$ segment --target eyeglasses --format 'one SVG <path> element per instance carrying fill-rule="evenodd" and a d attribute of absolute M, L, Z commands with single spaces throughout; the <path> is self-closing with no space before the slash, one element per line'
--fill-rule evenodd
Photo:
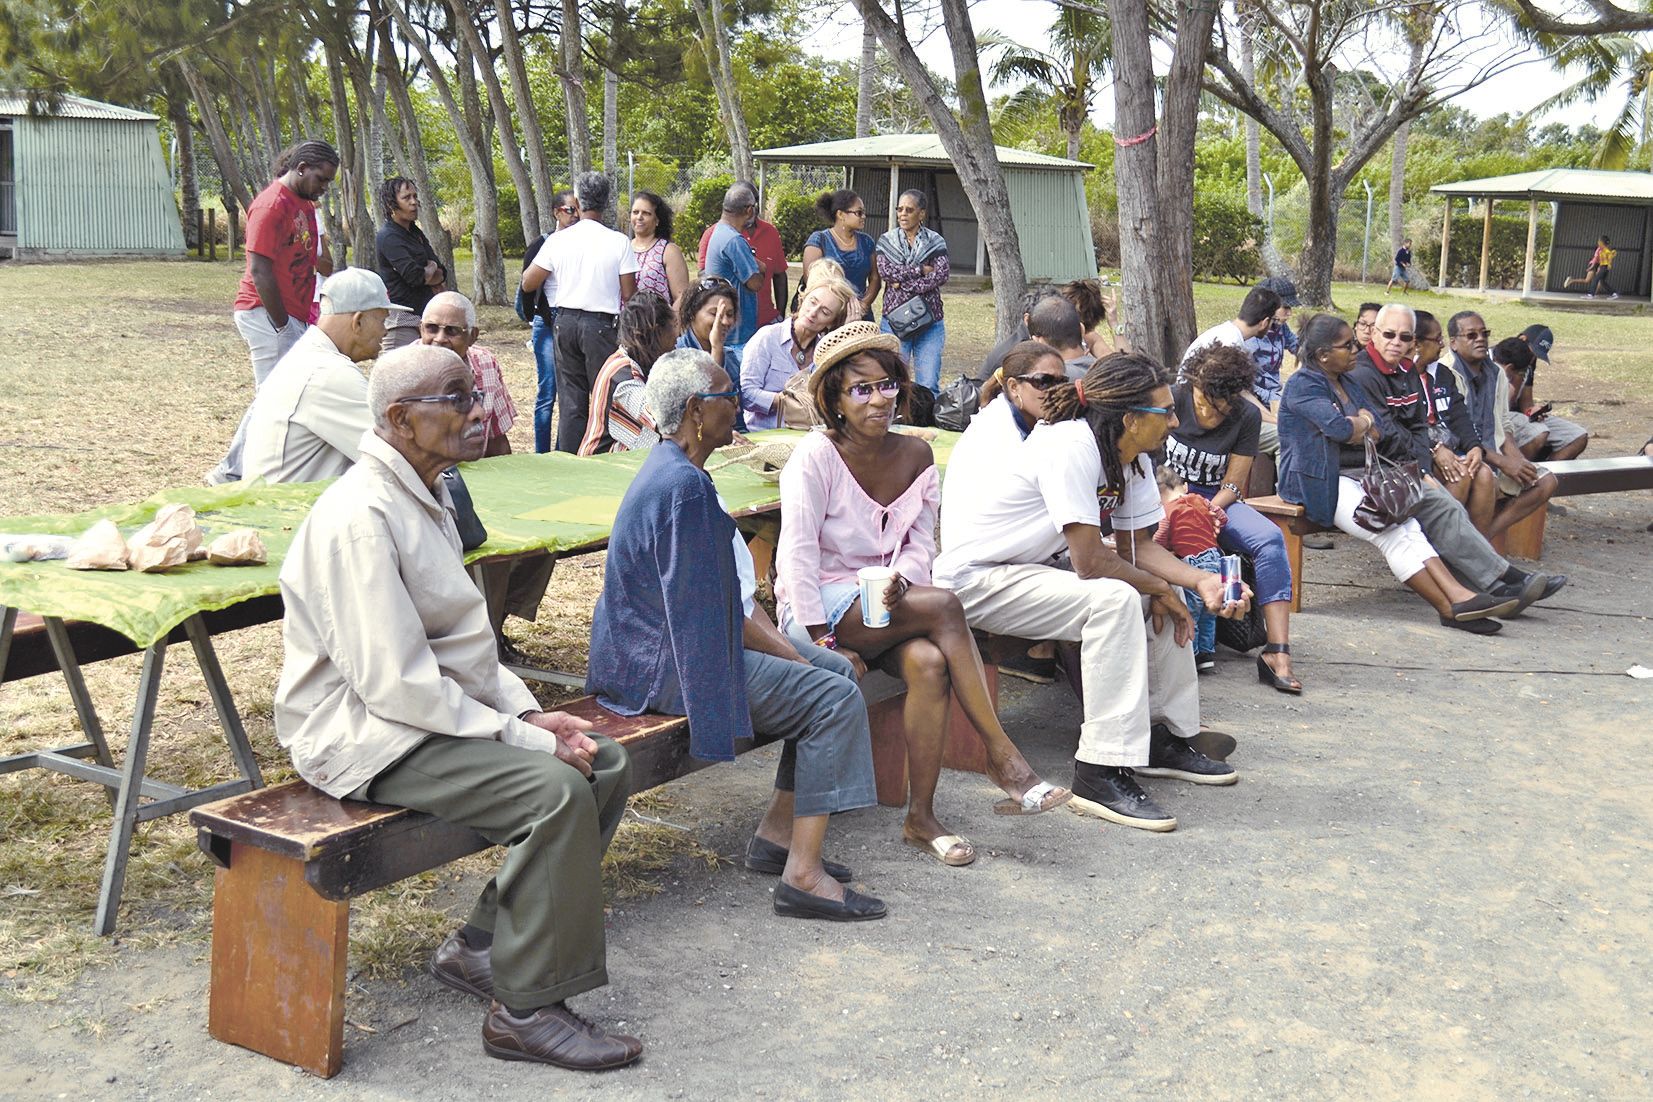
<path fill-rule="evenodd" d="M 473 389 L 467 392 L 413 396 L 396 399 L 398 403 L 446 403 L 452 405 L 456 413 L 463 415 L 469 413 L 473 407 L 484 400 L 484 392 L 479 389 Z"/>
<path fill-rule="evenodd" d="M 1335 343 L 1328 346 L 1330 349 L 1346 351 L 1352 353 L 1358 352 L 1361 346 L 1359 341 L 1351 338 L 1349 341 L 1341 343 Z"/>
<path fill-rule="evenodd" d="M 844 213 L 852 216 L 865 217 L 867 212 L 864 207 L 859 209 L 847 210 Z"/>
<path fill-rule="evenodd" d="M 865 404 L 870 402 L 875 392 L 887 398 L 896 396 L 901 391 L 901 382 L 892 378 L 886 378 L 878 381 L 854 383 L 845 389 L 847 394 L 858 403 Z"/>
<path fill-rule="evenodd" d="M 1040 391 L 1048 390 L 1054 386 L 1067 381 L 1065 376 L 1045 373 L 1023 376 L 1009 376 L 1012 380 L 1022 383 Z"/>
<path fill-rule="evenodd" d="M 580 209 L 576 206 L 562 206 L 555 208 L 556 211 L 572 217 L 577 217 Z"/>
<path fill-rule="evenodd" d="M 1408 344 L 1413 343 L 1416 335 L 1410 331 L 1381 330 L 1376 334 L 1384 340 L 1389 342 L 1398 338 L 1401 343 Z"/>
<path fill-rule="evenodd" d="M 1493 331 L 1489 328 L 1481 329 L 1465 329 L 1460 331 L 1459 337 L 1473 341 L 1483 339 L 1490 339 Z"/>
<path fill-rule="evenodd" d="M 704 399 L 727 399 L 738 402 L 740 395 L 739 388 L 721 392 L 696 392 L 694 396 Z"/>
<path fill-rule="evenodd" d="M 468 332 L 468 327 L 425 322 L 421 324 L 421 329 L 424 334 L 434 337 L 440 335 L 445 335 L 450 338 L 458 338 Z"/>
<path fill-rule="evenodd" d="M 724 287 L 731 286 L 730 281 L 723 277 L 714 275 L 710 275 L 702 278 L 697 285 L 698 289 L 705 290 Z"/>
<path fill-rule="evenodd" d="M 1153 406 L 1128 406 L 1128 410 L 1145 413 L 1170 416 L 1173 411 L 1169 408 Z"/>

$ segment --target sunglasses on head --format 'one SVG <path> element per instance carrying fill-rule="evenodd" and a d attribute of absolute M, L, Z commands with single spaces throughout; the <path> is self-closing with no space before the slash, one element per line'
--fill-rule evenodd
<path fill-rule="evenodd" d="M 450 338 L 458 338 L 462 336 L 469 330 L 467 326 L 445 325 L 432 322 L 424 322 L 421 326 L 422 333 L 434 337 L 440 335 L 445 335 Z"/>
<path fill-rule="evenodd" d="M 445 403 L 453 406 L 455 412 L 461 415 L 468 414 L 474 406 L 484 400 L 484 393 L 479 389 L 473 389 L 467 392 L 402 397 L 395 401 L 402 403 Z"/>
<path fill-rule="evenodd" d="M 698 289 L 707 290 L 732 286 L 726 278 L 714 275 L 710 275 L 702 278 L 697 285 Z"/>
<path fill-rule="evenodd" d="M 1382 330 L 1377 333 L 1383 340 L 1388 341 L 1399 339 L 1401 343 L 1409 344 L 1414 342 L 1415 336 L 1414 332 L 1408 331 Z"/>
<path fill-rule="evenodd" d="M 875 381 L 855 383 L 845 388 L 845 392 L 855 401 L 862 404 L 870 402 L 875 392 L 885 397 L 894 397 L 901 391 L 901 383 L 892 377 Z"/>
<path fill-rule="evenodd" d="M 1010 378 L 1042 392 L 1066 381 L 1066 377 L 1062 375 L 1045 373 L 1038 373 L 1024 376 L 1011 376 Z"/>

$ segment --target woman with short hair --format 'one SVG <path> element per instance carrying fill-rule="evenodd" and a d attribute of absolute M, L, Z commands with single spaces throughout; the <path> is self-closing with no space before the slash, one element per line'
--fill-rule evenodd
<path fill-rule="evenodd" d="M 911 188 L 898 196 L 896 212 L 897 225 L 881 236 L 876 243 L 876 269 L 885 288 L 881 329 L 900 338 L 900 353 L 912 364 L 919 384 L 939 394 L 945 329 L 940 289 L 950 277 L 950 264 L 945 238 L 924 224 L 927 216 L 927 200 L 923 191 Z M 920 300 L 928 320 L 913 324 L 901 324 L 902 315 L 896 312 L 912 300 Z"/>
<path fill-rule="evenodd" d="M 447 273 L 417 222 L 420 200 L 414 180 L 393 175 L 381 186 L 378 196 L 384 220 L 376 235 L 377 270 L 384 282 L 390 301 L 407 310 L 391 310 L 380 350 L 386 352 L 419 342 L 422 312 L 433 296 L 446 289 Z"/>
<path fill-rule="evenodd" d="M 626 493 L 614 522 L 606 559 L 604 585 L 593 616 L 587 688 L 605 708 L 627 717 L 649 711 L 688 717 L 691 756 L 706 761 L 733 761 L 737 740 L 761 736 L 784 739 L 772 800 L 746 851 L 746 868 L 780 876 L 772 904 L 778 915 L 848 922 L 884 918 L 884 903 L 847 887 L 852 871 L 821 857 L 831 814 L 871 805 L 876 801 L 867 712 L 848 660 L 821 647 L 795 648 L 755 602 L 756 578 L 750 556 L 704 467 L 712 451 L 731 442 L 740 391 L 704 351 L 674 350 L 657 361 L 646 385 L 647 404 L 663 438 L 650 452 Z"/>
<path fill-rule="evenodd" d="M 858 296 L 849 309 L 849 321 L 869 316 L 880 289 L 880 277 L 874 261 L 876 246 L 873 238 L 864 231 L 867 216 L 864 202 L 855 192 L 846 188 L 825 192 L 815 202 L 816 211 L 825 228 L 816 231 L 807 239 L 803 252 L 803 278 L 807 287 L 812 266 L 823 257 L 837 262 Z"/>
<path fill-rule="evenodd" d="M 674 306 L 679 303 L 689 283 L 686 259 L 680 247 L 672 241 L 674 217 L 672 208 L 664 198 L 650 191 L 639 190 L 634 193 L 630 213 L 632 244 L 639 266 L 636 276 L 636 291 L 650 291 Z"/>
<path fill-rule="evenodd" d="M 889 432 L 911 382 L 896 339 L 868 322 L 852 322 L 823 338 L 810 384 L 818 419 L 827 428 L 800 441 L 781 474 L 782 516 L 777 562 L 777 605 L 782 627 L 800 646 L 834 649 L 862 670 L 870 663 L 907 682 L 903 716 L 908 752 L 910 795 L 902 838 L 952 867 L 975 861 L 975 847 L 940 824 L 932 804 L 947 737 L 949 700 L 955 695 L 986 748 L 989 775 L 1009 797 L 995 805 L 999 814 L 1036 814 L 1068 802 L 1072 793 L 1041 781 L 1005 733 L 988 694 L 982 662 L 957 597 L 930 584 L 940 481 L 929 445 L 919 437 Z M 865 567 L 888 567 L 895 572 L 877 599 L 890 612 L 887 626 L 867 626 L 857 572 Z"/>

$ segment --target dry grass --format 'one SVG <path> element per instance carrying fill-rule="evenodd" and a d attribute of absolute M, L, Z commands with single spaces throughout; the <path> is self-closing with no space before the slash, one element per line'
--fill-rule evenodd
<path fill-rule="evenodd" d="M 188 261 L 53 265 L 0 265 L 0 348 L 0 444 L 14 460 L 0 469 L 0 501 L 8 515 L 71 510 L 146 497 L 164 486 L 194 483 L 216 462 L 252 392 L 245 351 L 228 315 L 239 266 Z M 15 1000 L 50 999 L 83 968 L 113 960 L 119 947 L 205 939 L 210 919 L 211 869 L 183 815 L 140 826 L 132 852 L 117 942 L 90 935 L 109 828 L 109 804 L 99 787 L 33 770 L 0 777 L 0 992 Z M 417 963 L 469 904 L 469 890 L 493 865 L 485 853 L 368 896 L 358 903 L 352 929 L 356 969 L 370 975 L 393 975 Z M 1604 383 L 1631 405 L 1616 414 L 1625 425 L 1645 416 L 1653 383 L 1639 370 L 1644 319 L 1554 317 L 1560 358 L 1554 377 L 1567 394 L 1595 401 Z M 233 774 L 205 688 L 186 648 L 176 648 L 163 683 L 149 771 L 160 779 L 201 786 Z M 582 671 L 603 557 L 589 556 L 558 568 L 537 625 L 513 621 L 510 630 L 523 650 L 542 664 Z M 293 775 L 271 726 L 271 700 L 281 657 L 279 628 L 269 625 L 218 638 L 216 645 L 268 781 Z M 0 690 L 0 756 L 79 741 L 73 712 L 60 678 L 41 677 Z M 688 832 L 628 818 L 604 868 L 611 896 L 658 891 L 661 873 L 677 860 L 716 861 Z M 510 437 L 515 450 L 530 450 L 534 369 L 525 327 L 505 308 L 483 308 L 484 340 L 497 352 L 521 415 Z M 87 680 L 116 755 L 123 751 L 140 659 L 134 656 L 88 667 Z M 977 364 L 991 342 L 991 295 L 975 292 L 948 297 L 949 363 Z M 1202 327 L 1229 315 L 1242 294 L 1236 287 L 1201 286 L 1196 293 Z M 1516 332 L 1538 316 L 1520 306 L 1497 304 L 1484 310 L 1495 330 Z M 665 797 L 654 793 L 635 802 L 645 815 L 671 820 Z M 1443 317 L 1468 300 L 1421 295 Z M 1361 287 L 1338 285 L 1338 300 L 1350 306 L 1364 297 Z M 96 1022 L 76 1025 L 95 1036 Z"/>

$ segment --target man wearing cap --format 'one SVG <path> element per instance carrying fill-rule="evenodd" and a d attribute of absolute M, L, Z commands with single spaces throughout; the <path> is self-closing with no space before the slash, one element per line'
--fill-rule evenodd
<path fill-rule="evenodd" d="M 773 323 L 785 310 L 788 297 L 788 269 L 784 246 L 777 227 L 758 216 L 758 208 L 755 204 L 747 221 L 741 230 L 764 274 L 771 281 L 767 294 L 761 290 L 757 295 L 757 329 Z M 703 231 L 698 247 L 697 264 L 702 271 L 706 271 L 709 242 L 718 223 L 714 222 Z"/>
<path fill-rule="evenodd" d="M 245 479 L 261 478 L 276 483 L 319 481 L 340 476 L 356 461 L 363 433 L 371 429 L 367 381 L 357 364 L 373 358 L 379 350 L 390 309 L 407 309 L 390 301 L 382 278 L 373 270 L 350 267 L 331 275 L 322 287 L 319 317 L 260 385 L 249 414 L 243 467 Z"/>
<path fill-rule="evenodd" d="M 1506 417 L 1506 425 L 1523 454 L 1533 460 L 1572 460 L 1582 454 L 1588 443 L 1588 432 L 1583 426 L 1550 414 L 1550 403 L 1537 404 L 1534 394 L 1536 361 L 1548 363 L 1554 340 L 1551 328 L 1537 323 L 1524 329 L 1517 339 L 1530 350 L 1530 357 L 1521 357 L 1518 350 L 1512 350 L 1513 355 L 1497 358 L 1505 371 L 1509 388 L 1509 411 Z"/>

